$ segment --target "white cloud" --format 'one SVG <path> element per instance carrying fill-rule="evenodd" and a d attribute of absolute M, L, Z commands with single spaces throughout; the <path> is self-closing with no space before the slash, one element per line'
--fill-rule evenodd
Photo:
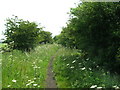
<path fill-rule="evenodd" d="M 5 30 L 5 25 L 4 27 L 5 21 L 4 21 L 7 17 L 11 17 L 13 14 L 17 16 L 22 19 L 32 21 L 36 21 L 38 23 L 42 23 L 40 24 L 46 28 L 44 29 L 53 33 L 53 35 L 56 35 L 60 33 L 61 29 L 61 27 L 65 26 L 66 23 L 69 17 L 69 14 L 68 16 L 67 11 L 68 13 L 71 7 L 75 7 L 75 6 L 74 2 L 75 3 L 79 2 L 79 0 L 1 0 L 0 3 L 0 13 L 1 11 L 0 18 L 0 33 L 1 35 L 1 32 Z M 0 35 L 0 39 L 4 36 L 2 36 Z"/>

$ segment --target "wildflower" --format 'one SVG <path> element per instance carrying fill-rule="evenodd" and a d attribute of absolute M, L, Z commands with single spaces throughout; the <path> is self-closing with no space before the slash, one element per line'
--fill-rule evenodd
<path fill-rule="evenodd" d="M 28 84 L 25 85 L 28 86 L 32 83 L 28 83 Z"/>
<path fill-rule="evenodd" d="M 112 87 L 118 89 L 120 88 L 116 85 L 114 86 Z"/>
<path fill-rule="evenodd" d="M 119 90 L 120 88 L 118 86 L 114 89 L 118 89 Z"/>
<path fill-rule="evenodd" d="M 35 64 L 35 62 L 32 63 Z"/>
<path fill-rule="evenodd" d="M 92 70 L 90 67 L 89 70 Z"/>
<path fill-rule="evenodd" d="M 102 87 L 97 87 L 97 89 L 102 89 Z"/>
<path fill-rule="evenodd" d="M 99 67 L 98 65 L 97 68 Z"/>
<path fill-rule="evenodd" d="M 89 88 L 96 88 L 97 86 L 98 85 L 93 85 Z"/>
<path fill-rule="evenodd" d="M 40 68 L 42 67 L 38 67 L 36 68 Z"/>
<path fill-rule="evenodd" d="M 12 82 L 16 82 L 16 80 L 12 80 Z"/>
<path fill-rule="evenodd" d="M 33 86 L 37 86 L 39 84 L 33 84 Z"/>
<path fill-rule="evenodd" d="M 30 82 L 32 80 L 27 80 Z"/>
<path fill-rule="evenodd" d="M 12 55 L 8 56 L 11 57 L 12 57 Z"/>
<path fill-rule="evenodd" d="M 73 66 L 70 67 L 71 69 L 75 67 Z"/>
<path fill-rule="evenodd" d="M 62 59 L 65 60 L 66 60 L 66 58 Z"/>
<path fill-rule="evenodd" d="M 34 80 L 36 79 L 35 77 Z"/>
<path fill-rule="evenodd" d="M 111 86 L 114 88 L 118 87 L 115 85 L 116 86 Z"/>
<path fill-rule="evenodd" d="M 8 87 L 12 86 L 10 85 L 6 86 Z"/>
<path fill-rule="evenodd" d="M 32 83 L 34 83 L 34 81 L 29 82 Z"/>
<path fill-rule="evenodd" d="M 81 70 L 85 70 L 85 66 L 84 68 L 81 68 Z"/>
<path fill-rule="evenodd" d="M 35 65 L 33 68 L 36 69 L 34 68 L 39 68 Z"/>
<path fill-rule="evenodd" d="M 88 61 L 89 59 L 90 58 L 85 59 Z"/>
<path fill-rule="evenodd" d="M 71 63 L 75 63 L 77 61 L 75 60 Z"/>

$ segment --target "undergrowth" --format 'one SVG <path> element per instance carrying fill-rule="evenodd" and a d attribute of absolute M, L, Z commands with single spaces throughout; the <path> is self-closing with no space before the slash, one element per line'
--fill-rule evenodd
<path fill-rule="evenodd" d="M 56 52 L 58 50 L 59 46 L 55 44 L 49 44 L 45 45 L 41 45 L 37 47 L 33 50 L 30 52 L 24 52 L 24 53 L 20 51 L 16 50 L 14 50 L 11 52 L 6 52 L 2 54 L 2 88 L 44 88 L 45 86 L 46 70 L 47 72 L 48 61 L 50 60 L 51 56 L 53 56 Z"/>
<path fill-rule="evenodd" d="M 106 71 L 98 66 L 95 66 L 96 65 L 94 61 L 93 63 L 89 58 L 84 58 L 83 52 L 82 54 L 80 51 L 73 49 L 72 51 L 71 49 L 62 47 L 59 51 L 54 61 L 54 67 L 55 77 L 57 81 L 58 87 L 61 88 L 119 88 L 120 86 L 120 76 L 118 75 L 112 75 L 107 71 Z M 94 68 L 90 68 L 91 64 L 93 64 L 94 65 Z"/>

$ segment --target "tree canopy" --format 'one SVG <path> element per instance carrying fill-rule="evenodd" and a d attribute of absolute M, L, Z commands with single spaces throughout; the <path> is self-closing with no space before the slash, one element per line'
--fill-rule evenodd
<path fill-rule="evenodd" d="M 6 28 L 5 33 L 6 38 L 5 42 L 9 45 L 10 48 L 15 49 L 21 50 L 24 51 L 29 51 L 29 50 L 34 48 L 38 43 L 42 41 L 45 42 L 43 41 L 47 42 L 51 41 L 51 33 L 49 32 L 43 31 L 43 27 L 40 26 L 35 23 L 36 22 L 25 21 L 22 19 L 18 19 L 18 17 L 16 16 L 13 18 L 8 18 L 6 21 L 6 25 L 5 23 Z"/>
<path fill-rule="evenodd" d="M 95 61 L 96 61 L 96 65 L 104 67 L 106 67 L 108 70 L 113 71 L 119 72 L 120 65 L 120 61 L 115 59 L 118 51 L 118 49 L 120 46 L 120 7 L 120 3 L 110 3 L 106 2 L 102 3 L 92 2 L 87 2 L 89 3 L 83 2 L 85 3 L 80 3 L 76 8 L 72 8 L 71 11 L 70 17 L 71 15 L 71 17 L 68 22 L 66 27 L 64 27 L 61 33 L 58 37 L 58 43 L 60 43 L 65 46 L 67 46 L 73 48 L 81 49 L 82 51 L 87 52 L 88 57 L 92 60 Z"/>

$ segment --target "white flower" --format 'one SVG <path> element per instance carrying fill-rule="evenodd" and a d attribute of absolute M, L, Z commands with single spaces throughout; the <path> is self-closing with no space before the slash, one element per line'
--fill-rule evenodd
<path fill-rule="evenodd" d="M 33 86 L 37 86 L 39 84 L 33 84 Z"/>
<path fill-rule="evenodd" d="M 81 68 L 81 70 L 85 70 L 85 66 L 84 68 Z"/>
<path fill-rule="evenodd" d="M 35 69 L 39 67 L 35 66 L 33 68 Z"/>
<path fill-rule="evenodd" d="M 65 60 L 67 59 L 62 59 Z"/>
<path fill-rule="evenodd" d="M 72 68 L 74 68 L 74 66 L 69 67 Z"/>
<path fill-rule="evenodd" d="M 102 89 L 102 87 L 97 87 L 97 89 Z"/>
<path fill-rule="evenodd" d="M 6 86 L 8 87 L 12 86 L 10 85 Z"/>
<path fill-rule="evenodd" d="M 36 62 L 33 62 L 34 65 Z"/>
<path fill-rule="evenodd" d="M 77 61 L 75 60 L 71 63 L 75 63 Z"/>
<path fill-rule="evenodd" d="M 112 87 L 114 88 L 118 87 L 116 86 L 116 85 Z"/>
<path fill-rule="evenodd" d="M 11 57 L 12 57 L 12 55 L 8 56 Z"/>
<path fill-rule="evenodd" d="M 16 82 L 16 80 L 12 80 L 12 82 Z"/>
<path fill-rule="evenodd" d="M 32 83 L 28 83 L 28 84 L 25 85 L 28 86 Z"/>
<path fill-rule="evenodd" d="M 89 70 L 92 70 L 90 67 Z"/>
<path fill-rule="evenodd" d="M 120 89 L 119 87 L 114 88 L 116 89 Z"/>
<path fill-rule="evenodd" d="M 30 82 L 32 80 L 27 80 Z"/>
<path fill-rule="evenodd" d="M 88 60 L 89 60 L 89 58 L 85 59 Z"/>
<path fill-rule="evenodd" d="M 97 68 L 99 67 L 98 65 Z"/>
<path fill-rule="evenodd" d="M 29 82 L 32 83 L 34 83 L 34 81 Z"/>
<path fill-rule="evenodd" d="M 36 68 L 40 68 L 42 67 L 38 67 Z"/>
<path fill-rule="evenodd" d="M 113 88 L 118 89 L 120 88 L 116 85 L 114 86 L 113 87 Z"/>
<path fill-rule="evenodd" d="M 35 77 L 34 79 L 36 79 Z"/>
<path fill-rule="evenodd" d="M 97 86 L 98 85 L 93 85 L 89 88 L 96 88 Z"/>

